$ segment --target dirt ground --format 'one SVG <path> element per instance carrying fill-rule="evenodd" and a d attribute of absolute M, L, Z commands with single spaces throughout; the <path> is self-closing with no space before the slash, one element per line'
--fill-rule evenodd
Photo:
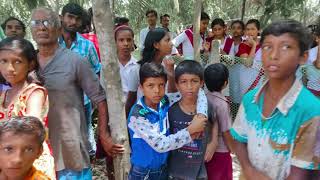
<path fill-rule="evenodd" d="M 105 161 L 103 160 L 96 160 L 94 164 L 92 165 L 93 169 L 93 180 L 106 180 L 107 178 L 105 170 Z M 240 175 L 240 166 L 238 161 L 234 154 L 233 156 L 232 154 L 233 164 L 233 178 L 234 180 L 238 180 Z"/>

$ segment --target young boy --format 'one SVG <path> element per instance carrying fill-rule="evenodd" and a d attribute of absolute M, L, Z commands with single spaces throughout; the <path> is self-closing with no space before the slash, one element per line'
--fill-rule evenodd
<path fill-rule="evenodd" d="M 231 121 L 229 105 L 228 101 L 222 93 L 222 90 L 227 87 L 229 75 L 227 67 L 220 63 L 210 65 L 205 69 L 204 74 L 205 83 L 208 90 L 207 97 L 210 104 L 215 115 L 215 119 L 218 123 L 218 145 L 210 162 L 206 162 L 206 166 L 208 174 L 208 180 L 233 180 L 232 171 L 232 159 L 230 153 L 231 148 L 232 138 L 229 131 L 231 128 Z"/>
<path fill-rule="evenodd" d="M 0 178 L 2 180 L 16 179 L 31 180 L 46 180 L 51 178 L 46 177 L 42 172 L 35 169 L 32 164 L 42 153 L 43 149 L 42 145 L 45 139 L 46 133 L 43 125 L 41 121 L 34 117 L 17 117 L 4 121 L 0 122 L 0 169 L 1 167 Z"/>
<path fill-rule="evenodd" d="M 273 23 L 266 28 L 261 35 L 262 51 L 262 63 L 269 80 L 259 89 L 255 89 L 247 93 L 244 97 L 234 124 L 230 134 L 236 139 L 234 149 L 242 167 L 243 172 L 246 179 L 257 179 L 261 180 L 268 179 L 280 180 L 287 179 L 297 179 L 301 180 L 308 179 L 309 170 L 319 170 L 320 168 L 313 160 L 317 129 L 320 118 L 320 102 L 311 92 L 307 90 L 295 76 L 296 69 L 307 60 L 307 55 L 311 40 L 311 36 L 306 28 L 299 22 L 292 20 L 286 20 Z"/>
<path fill-rule="evenodd" d="M 209 161 L 214 153 L 214 150 L 217 144 L 217 135 L 218 129 L 217 123 L 212 123 L 213 116 L 208 112 L 208 118 L 211 122 L 204 134 L 195 139 L 191 142 L 176 150 L 170 152 L 170 156 L 168 161 L 169 175 L 170 179 L 180 180 L 181 179 L 186 180 L 207 179 L 207 173 L 205 168 L 204 161 Z M 170 131 L 172 134 L 178 132 L 183 129 L 187 128 L 194 117 L 196 113 L 196 108 L 199 90 L 203 85 L 203 69 L 199 62 L 192 60 L 187 61 L 183 61 L 175 68 L 175 78 L 176 86 L 182 97 L 180 101 L 177 102 L 170 107 L 168 115 L 170 124 Z"/>
<path fill-rule="evenodd" d="M 165 94 L 165 86 L 167 78 L 167 75 L 162 65 L 151 63 L 146 63 L 141 67 L 139 72 L 140 80 L 140 87 L 144 95 L 132 108 L 128 118 L 128 124 L 131 143 L 131 168 L 128 179 L 131 180 L 138 179 L 163 180 L 167 178 L 166 162 L 167 164 L 168 151 L 179 148 L 192 141 L 192 137 L 195 133 L 202 132 L 205 126 L 206 120 L 203 116 L 196 116 L 188 127 L 176 133 L 170 135 L 169 128 L 169 123 L 166 116 L 170 105 L 168 97 Z"/>

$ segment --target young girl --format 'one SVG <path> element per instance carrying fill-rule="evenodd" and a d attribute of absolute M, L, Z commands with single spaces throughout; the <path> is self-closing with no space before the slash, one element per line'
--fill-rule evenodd
<path fill-rule="evenodd" d="M 236 55 L 237 56 L 242 58 L 246 58 L 245 65 L 241 65 L 240 70 L 239 83 L 240 81 L 240 100 L 244 94 L 250 90 L 261 84 L 262 80 L 263 71 L 261 67 L 262 66 L 261 59 L 261 52 L 259 40 L 258 35 L 259 35 L 260 27 L 260 23 L 258 20 L 254 19 L 250 19 L 247 23 L 246 25 L 244 41 L 239 45 L 239 49 Z"/>
<path fill-rule="evenodd" d="M 226 33 L 227 28 L 225 22 L 224 23 L 223 19 L 217 18 L 212 21 L 211 25 L 213 37 L 210 37 L 206 38 L 206 42 L 207 42 L 209 46 L 209 50 L 211 50 L 211 42 L 214 40 L 219 40 L 220 42 L 220 53 L 223 54 L 235 55 L 234 50 L 233 40 L 232 37 L 227 36 Z"/>
<path fill-rule="evenodd" d="M 238 52 L 239 48 L 240 43 L 241 45 L 242 39 L 242 38 L 244 34 L 245 25 L 244 25 L 243 21 L 239 20 L 234 20 L 236 21 L 232 21 L 231 26 L 232 39 L 233 39 L 234 52 L 229 52 L 232 53 L 235 55 Z"/>
<path fill-rule="evenodd" d="M 241 100 L 240 90 L 240 86 L 239 79 L 241 71 L 241 64 L 237 63 L 232 65 L 229 68 L 229 86 L 230 92 L 229 90 L 230 95 L 232 111 L 234 117 L 236 114 L 236 112 L 240 104 Z M 231 23 L 231 30 L 233 42 L 233 47 L 234 45 L 233 52 L 228 53 L 231 55 L 231 54 L 235 55 L 238 51 L 239 47 L 243 40 L 242 40 L 244 33 L 245 26 L 243 22 L 240 20 L 236 20 Z"/>
<path fill-rule="evenodd" d="M 163 28 L 156 28 L 154 29 L 149 31 L 149 32 L 146 37 L 145 41 L 144 46 L 145 47 L 142 53 L 142 59 L 137 63 L 141 66 L 146 63 L 151 62 L 157 63 L 158 64 L 162 64 L 165 57 L 171 54 L 172 49 L 172 45 L 169 32 L 168 32 Z M 130 79 L 128 79 L 128 92 L 126 106 L 126 110 L 130 110 L 136 100 L 141 98 L 143 94 L 142 94 L 141 90 L 138 90 L 139 82 L 139 67 L 136 72 L 137 73 L 134 73 L 130 74 Z M 173 61 L 169 60 L 165 60 L 164 64 L 168 65 L 167 68 L 170 68 L 170 72 L 173 72 Z M 174 84 L 174 79 L 170 78 L 168 79 L 169 84 Z M 172 85 L 169 85 L 168 88 L 172 88 Z"/>
<path fill-rule="evenodd" d="M 5 80 L 10 84 L 11 88 L 0 92 L 0 120 L 4 120 L 12 117 L 21 116 L 33 116 L 41 119 L 46 126 L 47 124 L 48 100 L 47 95 L 47 91 L 41 86 L 35 83 L 33 83 L 31 79 L 28 79 L 28 73 L 37 68 L 37 54 L 32 44 L 28 41 L 24 39 L 14 38 L 6 38 L 0 42 L 0 71 Z M 44 146 L 43 153 L 38 160 L 36 160 L 34 164 L 37 169 L 42 171 L 47 174 L 50 178 L 55 179 L 54 162 L 47 143 L 46 142 L 42 145 Z"/>

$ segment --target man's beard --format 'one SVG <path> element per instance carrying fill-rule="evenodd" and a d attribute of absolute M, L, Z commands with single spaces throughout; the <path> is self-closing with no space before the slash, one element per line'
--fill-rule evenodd
<path fill-rule="evenodd" d="M 76 33 L 81 29 L 76 27 L 69 28 L 65 26 L 63 26 L 63 27 L 66 32 L 72 33 Z"/>

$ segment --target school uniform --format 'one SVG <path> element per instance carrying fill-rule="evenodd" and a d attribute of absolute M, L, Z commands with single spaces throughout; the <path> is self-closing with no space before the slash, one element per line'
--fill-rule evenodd
<path fill-rule="evenodd" d="M 264 79 L 263 74 L 264 76 L 264 72 L 262 69 L 262 57 L 260 45 L 257 45 L 254 58 L 253 57 L 253 62 L 252 66 L 248 67 L 242 64 L 240 64 L 239 69 L 239 73 L 240 71 L 238 78 L 234 77 L 230 83 L 232 87 L 234 83 L 239 83 L 238 88 L 240 89 L 233 88 L 231 89 L 230 94 L 231 97 L 233 102 L 235 102 L 240 103 L 243 96 L 246 93 L 250 90 L 255 88 L 256 87 L 260 87 L 262 84 Z M 249 54 L 251 50 L 250 46 L 242 42 L 239 46 L 239 50 L 235 56 L 239 57 L 243 54 Z"/>
<path fill-rule="evenodd" d="M 176 47 L 177 47 L 180 45 L 182 45 L 182 53 L 184 57 L 185 60 L 194 60 L 194 49 L 193 44 L 194 46 L 193 37 L 193 29 L 192 27 L 190 28 L 185 30 L 184 32 L 180 33 L 177 37 L 172 40 L 173 45 Z M 204 41 L 204 34 L 200 34 L 201 37 L 199 41 L 200 41 L 200 45 L 202 45 Z"/>
<path fill-rule="evenodd" d="M 309 53 L 307 61 L 305 65 L 300 67 L 299 68 L 297 71 L 297 76 L 298 78 L 302 78 L 302 76 L 305 76 L 307 80 L 307 88 L 315 95 L 319 97 L 320 97 L 320 71 L 319 69 L 315 67 L 313 63 L 316 61 L 319 47 L 317 46 L 311 49 L 310 49 L 308 53 Z"/>

